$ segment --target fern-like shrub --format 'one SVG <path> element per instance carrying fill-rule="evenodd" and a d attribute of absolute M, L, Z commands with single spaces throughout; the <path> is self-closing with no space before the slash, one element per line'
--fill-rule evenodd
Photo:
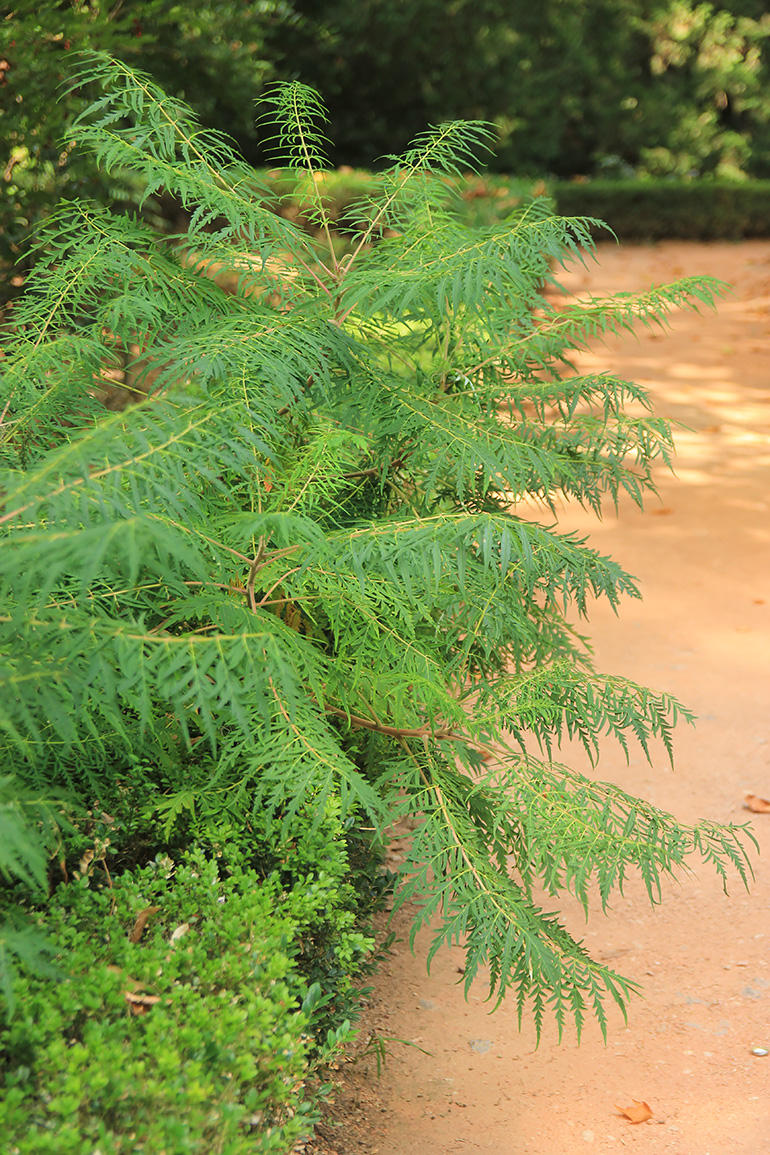
<path fill-rule="evenodd" d="M 569 354 L 590 336 L 661 322 L 670 309 L 714 303 L 716 282 L 688 279 L 647 293 L 555 309 L 544 295 L 562 261 L 590 250 L 592 221 L 554 217 L 544 201 L 529 201 L 502 223 L 474 229 L 462 224 L 442 176 L 465 170 L 490 136 L 481 124 L 451 123 L 425 132 L 383 175 L 377 193 L 356 211 L 364 226 L 345 257 L 338 256 L 315 175 L 323 166 L 322 107 L 300 83 L 277 88 L 264 107 L 280 161 L 306 173 L 317 226 L 312 235 L 264 207 L 269 194 L 222 137 L 202 129 L 185 107 L 123 64 L 91 56 L 72 82 L 100 81 L 104 95 L 76 125 L 78 147 L 91 149 L 106 171 L 127 170 L 152 193 L 169 189 L 192 214 L 188 234 L 169 243 L 137 220 L 82 203 L 65 206 L 42 238 L 36 273 L 15 311 L 15 333 L 3 362 L 1 608 L 3 766 L 28 802 L 8 803 L 18 837 L 0 852 L 10 875 L 41 877 L 24 805 L 55 808 L 56 797 L 123 808 L 156 846 L 205 822 L 225 822 L 246 840 L 251 815 L 268 813 L 289 840 L 299 818 L 332 804 L 380 832 L 401 815 L 418 821 L 398 900 L 418 900 L 417 925 L 432 920 L 434 951 L 447 940 L 465 944 L 467 985 L 486 964 L 493 1000 L 512 992 L 521 1009 L 581 1024 L 592 1013 L 605 1028 L 607 998 L 624 1007 L 635 984 L 594 960 L 535 896 L 565 891 L 605 904 L 629 871 L 639 871 L 654 903 L 662 878 L 698 853 L 721 873 L 749 870 L 739 829 L 705 823 L 689 827 L 613 786 L 586 778 L 551 759 L 563 735 L 577 736 L 594 758 L 602 735 L 666 745 L 681 708 L 672 698 L 593 671 L 588 643 L 569 622 L 596 598 L 639 597 L 631 576 L 576 537 L 553 529 L 555 501 L 568 496 L 596 512 L 625 493 L 641 504 L 657 462 L 668 463 L 672 437 L 638 385 L 609 376 L 575 376 Z M 98 397 L 104 381 L 126 383 L 126 358 L 141 403 L 105 416 Z M 533 498 L 543 506 L 542 523 L 528 514 Z"/>

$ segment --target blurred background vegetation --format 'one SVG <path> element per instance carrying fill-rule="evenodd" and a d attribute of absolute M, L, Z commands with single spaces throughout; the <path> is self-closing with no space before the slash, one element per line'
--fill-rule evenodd
<path fill-rule="evenodd" d="M 255 102 L 275 81 L 297 78 L 319 90 L 329 110 L 330 166 L 376 169 L 382 157 L 399 152 L 425 125 L 456 118 L 481 118 L 496 125 L 499 145 L 489 161 L 495 172 L 544 181 L 559 202 L 557 182 L 599 180 L 739 184 L 770 177 L 770 14 L 766 0 L 437 0 L 182 0 L 22 0 L 3 18 L 0 51 L 0 260 L 17 263 L 33 227 L 64 195 L 137 202 L 140 192 L 115 175 L 97 174 L 89 158 L 79 156 L 68 133 L 73 119 L 94 94 L 80 89 L 66 91 L 69 52 L 99 48 L 149 72 L 169 92 L 187 100 L 207 125 L 230 132 L 251 164 L 271 164 L 255 123 Z M 722 195 L 716 218 L 731 204 L 728 236 L 763 233 L 767 189 L 760 186 L 745 213 L 740 192 Z M 617 219 L 647 236 L 657 235 L 653 221 L 666 188 L 639 221 L 639 189 L 619 207 Z M 591 213 L 595 202 L 579 191 L 568 196 L 569 211 Z M 692 190 L 687 207 L 665 226 L 677 236 L 692 217 Z M 23 282 L 24 264 L 15 270 L 18 287 Z M 610 223 L 615 224 L 613 195 L 609 195 Z M 720 231 L 712 222 L 703 235 Z"/>

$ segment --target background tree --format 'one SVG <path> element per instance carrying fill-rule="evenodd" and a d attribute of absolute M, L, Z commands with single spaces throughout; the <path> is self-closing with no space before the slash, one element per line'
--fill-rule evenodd
<path fill-rule="evenodd" d="M 770 115 L 768 49 L 770 18 L 765 5 L 753 3 L 690 3 L 682 0 L 655 6 L 637 21 L 649 44 L 645 83 L 633 111 L 638 130 L 629 137 L 637 144 L 631 160 L 649 174 L 680 176 L 711 173 L 735 178 L 747 174 L 765 178 L 770 171 L 769 130 Z"/>
<path fill-rule="evenodd" d="M 327 94 L 339 160 L 369 165 L 379 154 L 397 151 L 422 122 L 478 115 L 497 123 L 500 145 L 493 165 L 500 171 L 568 176 L 624 166 L 681 175 L 689 172 L 764 173 L 766 126 L 770 109 L 767 82 L 766 43 L 770 30 L 770 15 L 756 2 L 694 3 L 690 0 L 552 1 L 534 5 L 521 0 L 454 0 L 449 4 L 434 0 L 361 0 L 293 0 L 298 19 L 286 29 L 286 56 L 301 77 Z"/>
<path fill-rule="evenodd" d="M 295 10 L 303 16 L 288 33 L 297 74 L 326 93 L 337 156 L 349 163 L 369 163 L 380 154 L 398 151 L 422 124 L 457 117 L 482 117 L 496 122 L 500 138 L 494 166 L 503 171 L 570 173 L 580 169 L 604 136 L 618 141 L 618 91 L 628 87 L 629 46 L 641 35 L 629 24 L 637 9 L 636 2 L 588 4 L 583 0 L 535 5 L 499 0 L 456 0 L 448 4 L 435 0 L 398 0 L 394 3 L 372 0 L 352 5 L 343 0 L 295 0 Z"/>
<path fill-rule="evenodd" d="M 73 52 L 99 49 L 149 69 L 169 90 L 193 103 L 206 124 L 217 124 L 245 139 L 254 138 L 254 100 L 266 82 L 276 77 L 281 54 L 274 35 L 278 27 L 286 37 L 294 17 L 290 6 L 281 0 L 203 4 L 154 0 L 20 0 L 3 19 L 0 68 L 0 170 L 0 260 L 13 263 L 27 253 L 31 228 L 54 208 L 61 198 L 94 197 L 102 201 L 135 203 L 142 191 L 122 173 L 100 174 L 85 151 L 73 151 L 72 124 L 96 93 L 87 87 L 65 88 Z"/>
<path fill-rule="evenodd" d="M 191 103 L 204 123 L 232 134 L 250 164 L 266 161 L 254 124 L 254 100 L 275 80 L 299 79 L 324 93 L 329 109 L 333 164 L 382 165 L 381 157 L 400 152 L 424 124 L 459 118 L 482 118 L 495 123 L 498 141 L 495 168 L 515 174 L 625 173 L 634 170 L 655 175 L 766 175 L 770 169 L 770 90 L 767 56 L 770 16 L 756 0 L 699 3 L 692 0 L 509 0 L 260 0 L 211 4 L 138 0 L 22 0 L 3 20 L 4 55 L 0 61 L 0 135 L 5 143 L 0 186 L 0 258 L 18 260 L 31 227 L 63 196 L 95 195 L 104 200 L 135 199 L 140 192 L 115 171 L 106 183 L 84 153 L 72 153 L 71 124 L 93 94 L 83 90 L 60 91 L 68 51 L 96 47 L 144 68 L 169 91 Z"/>

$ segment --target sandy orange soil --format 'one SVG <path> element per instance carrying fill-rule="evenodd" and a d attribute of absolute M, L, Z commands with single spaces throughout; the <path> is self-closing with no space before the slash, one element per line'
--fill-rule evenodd
<path fill-rule="evenodd" d="M 676 473 L 658 475 L 659 496 L 641 513 L 629 499 L 599 522 L 575 507 L 561 509 L 560 528 L 581 531 L 639 579 L 644 601 L 626 601 L 618 617 L 598 603 L 589 617 L 598 668 L 674 694 L 698 714 L 697 726 L 678 729 L 674 772 L 660 749 L 649 766 L 639 751 L 627 762 L 610 742 L 596 772 L 689 822 L 703 818 L 738 824 L 751 819 L 763 853 L 754 858 L 756 879 L 748 894 L 736 877 L 726 897 L 713 871 L 694 863 L 694 873 L 666 887 L 663 904 L 652 910 L 640 883 L 633 881 L 606 917 L 596 911 L 587 923 L 574 904 L 560 904 L 569 925 L 597 957 L 644 985 L 644 998 L 632 1001 L 627 1026 L 612 1012 L 607 1046 L 590 1022 L 579 1047 L 571 1034 L 559 1046 L 554 1026 L 548 1025 L 538 1049 L 530 1023 L 519 1033 L 513 1002 L 490 1014 L 481 983 L 466 1002 L 459 984 L 462 950 L 442 950 L 426 974 L 427 936 L 420 937 L 414 957 L 402 942 L 379 975 L 364 1029 L 417 1044 L 392 1043 L 380 1080 L 371 1054 L 347 1065 L 337 1099 L 337 1122 L 325 1125 L 317 1148 L 346 1155 L 468 1155 L 479 1150 L 509 1155 L 610 1155 L 627 1147 L 643 1155 L 760 1155 L 770 1151 L 770 1058 L 752 1052 L 770 1045 L 770 814 L 752 816 L 744 807 L 744 791 L 770 797 L 770 243 L 702 244 L 671 242 L 649 247 L 600 246 L 596 265 L 571 267 L 562 279 L 568 293 L 601 295 L 640 290 L 684 276 L 708 273 L 735 287 L 715 313 L 676 313 L 670 329 L 598 343 L 580 357 L 581 368 L 611 371 L 647 386 L 659 414 L 678 423 Z M 633 1126 L 616 1111 L 636 1099 L 650 1104 L 653 1119 Z M 586 770 L 579 752 L 568 750 L 563 760 Z"/>

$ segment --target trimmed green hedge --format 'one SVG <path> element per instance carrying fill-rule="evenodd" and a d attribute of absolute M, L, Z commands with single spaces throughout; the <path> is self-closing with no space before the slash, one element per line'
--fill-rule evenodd
<path fill-rule="evenodd" d="M 170 1155 L 281 1155 L 310 1132 L 318 1111 L 307 1081 L 336 1052 L 356 1017 L 359 994 L 353 976 L 367 970 L 373 940 L 364 932 L 372 898 L 361 892 L 362 879 L 381 891 L 385 883 L 370 854 L 351 871 L 348 855 L 362 853 L 333 810 L 320 818 L 307 817 L 304 833 L 278 848 L 278 865 L 266 875 L 258 863 L 264 860 L 264 845 L 249 857 L 243 835 L 225 847 L 194 851 L 175 860 L 162 853 L 145 867 L 111 878 L 98 858 L 83 858 L 80 877 L 58 887 L 38 916 L 53 947 L 59 978 L 21 972 L 14 981 L 15 1010 L 0 1014 L 0 1130 L 7 1155 L 154 1155 L 165 1150 Z"/>
<path fill-rule="evenodd" d="M 610 226 L 592 230 L 597 239 L 608 239 L 612 233 L 621 241 L 650 241 L 663 239 L 736 240 L 770 236 L 770 181 L 727 182 L 707 179 L 686 181 L 636 179 L 557 182 L 491 174 L 446 181 L 457 189 L 457 212 L 470 225 L 489 226 L 505 218 L 529 197 L 551 196 L 560 215 L 592 217 Z M 376 194 L 382 179 L 370 171 L 345 168 L 317 173 L 329 218 L 336 228 L 335 243 L 342 255 L 349 247 L 350 237 L 367 226 L 366 199 Z M 317 227 L 311 205 L 309 177 L 278 169 L 260 171 L 261 178 L 276 192 L 271 207 L 282 216 L 314 232 Z M 159 197 L 144 209 L 157 227 L 185 229 L 184 213 L 169 198 Z M 0 285 L 0 302 L 12 295 L 10 284 Z M 6 281 L 10 281 L 11 271 L 5 268 Z"/>
<path fill-rule="evenodd" d="M 615 181 L 586 181 L 555 183 L 550 189 L 559 213 L 565 216 L 588 216 L 606 222 L 620 241 L 639 241 L 671 238 L 699 240 L 737 240 L 770 236 L 770 181 L 748 181 L 744 183 L 706 180 L 685 182 L 641 180 Z M 596 229 L 597 237 L 609 235 L 606 230 Z"/>
<path fill-rule="evenodd" d="M 493 224 L 506 217 L 528 198 L 546 194 L 548 187 L 543 180 L 491 174 L 469 174 L 463 178 L 441 177 L 433 178 L 455 189 L 457 196 L 456 208 L 468 224 L 479 225 Z M 351 233 L 366 228 L 372 212 L 366 201 L 378 195 L 383 185 L 382 175 L 368 170 L 343 167 L 336 170 L 326 170 L 315 174 L 329 219 L 341 233 Z M 312 187 L 309 175 L 286 169 L 258 170 L 262 182 L 274 190 L 275 198 L 270 207 L 283 216 L 313 230 L 316 213 L 312 201 Z"/>
<path fill-rule="evenodd" d="M 504 218 L 528 197 L 547 195 L 553 199 L 561 216 L 590 216 L 606 223 L 621 241 L 639 241 L 672 238 L 700 240 L 740 240 L 744 237 L 770 237 L 770 181 L 731 182 L 714 180 L 682 181 L 660 180 L 602 180 L 550 182 L 488 174 L 449 181 L 458 191 L 458 211 L 469 224 L 490 225 Z M 334 221 L 342 232 L 364 227 L 360 201 L 377 189 L 378 175 L 361 170 L 344 169 L 319 174 L 326 204 Z M 272 170 L 267 176 L 277 195 L 273 206 L 283 215 L 312 227 L 308 186 L 284 171 Z M 609 238 L 609 230 L 596 228 L 595 236 Z"/>

